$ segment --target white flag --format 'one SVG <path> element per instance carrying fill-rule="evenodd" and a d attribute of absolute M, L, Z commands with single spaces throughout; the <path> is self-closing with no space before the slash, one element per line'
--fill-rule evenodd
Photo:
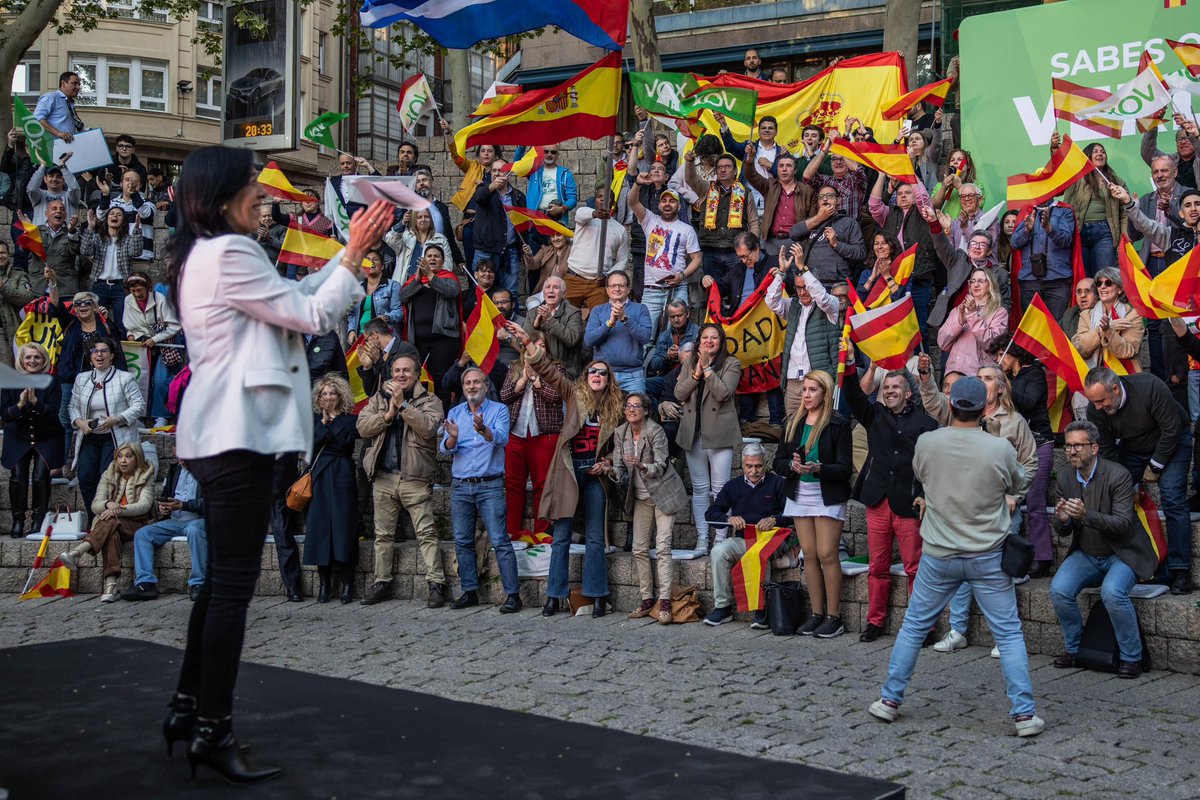
<path fill-rule="evenodd" d="M 384 200 L 400 207 L 413 210 L 421 210 L 429 208 L 432 204 L 429 200 L 417 194 L 410 186 L 413 179 L 407 176 L 388 177 L 355 175 L 343 177 L 343 184 L 348 198 L 353 202 L 356 198 L 364 204 L 369 204 L 378 200 Z"/>
<path fill-rule="evenodd" d="M 997 204 L 980 216 L 971 231 L 972 234 L 981 230 L 985 230 L 991 227 L 996 221 L 1007 205 L 1007 201 L 1005 200 Z"/>

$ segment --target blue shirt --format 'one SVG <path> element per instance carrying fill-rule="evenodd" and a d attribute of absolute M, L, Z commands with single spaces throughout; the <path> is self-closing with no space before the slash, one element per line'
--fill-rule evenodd
<path fill-rule="evenodd" d="M 452 472 L 453 478 L 477 478 L 489 476 L 503 476 L 505 469 L 504 451 L 509 438 L 510 422 L 509 408 L 504 404 L 486 398 L 480 408 L 484 424 L 492 432 L 492 442 L 487 441 L 474 427 L 473 416 L 466 401 L 450 409 L 447 419 L 458 425 L 459 435 L 455 448 L 451 449 L 445 445 L 449 438 L 444 432 L 439 444 L 439 451 L 453 455 Z"/>
<path fill-rule="evenodd" d="M 592 309 L 588 319 L 584 335 L 584 344 L 593 348 L 593 359 L 606 362 L 613 370 L 623 372 L 642 369 L 644 345 L 651 340 L 652 328 L 649 313 L 645 305 L 627 300 L 625 307 L 625 320 L 616 322 L 611 329 L 607 326 L 611 313 L 611 303 L 605 303 Z"/>
<path fill-rule="evenodd" d="M 33 116 L 39 121 L 43 120 L 59 131 L 75 135 L 76 128 L 70 108 L 70 102 L 66 95 L 59 89 L 42 95 L 39 99 L 35 108 Z"/>
<path fill-rule="evenodd" d="M 1095 474 L 1096 468 L 1100 458 L 1096 458 L 1093 462 L 1092 469 L 1086 480 L 1083 476 L 1077 469 L 1076 473 L 1078 482 L 1085 488 L 1089 485 Z"/>

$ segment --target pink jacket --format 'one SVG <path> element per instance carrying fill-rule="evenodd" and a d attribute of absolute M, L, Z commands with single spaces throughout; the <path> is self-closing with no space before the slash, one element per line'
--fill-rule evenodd
<path fill-rule="evenodd" d="M 987 353 L 988 346 L 1008 328 L 1008 311 L 1002 306 L 984 320 L 981 308 L 969 313 L 964 324 L 958 305 L 950 313 L 938 333 L 937 340 L 939 349 L 948 354 L 943 366 L 946 372 L 952 371 L 971 376 L 975 375 L 981 365 L 994 360 Z"/>

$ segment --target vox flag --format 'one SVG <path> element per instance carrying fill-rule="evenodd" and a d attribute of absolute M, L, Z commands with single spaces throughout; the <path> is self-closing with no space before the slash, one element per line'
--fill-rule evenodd
<path fill-rule="evenodd" d="M 437 111 L 438 107 L 427 79 L 423 73 L 419 73 L 404 82 L 401 87 L 397 107 L 403 127 L 411 134 L 419 121 L 425 114 Z"/>
<path fill-rule="evenodd" d="M 303 136 L 313 142 L 332 149 L 338 149 L 331 130 L 332 126 L 350 117 L 349 113 L 331 112 L 323 113 L 304 128 Z"/>

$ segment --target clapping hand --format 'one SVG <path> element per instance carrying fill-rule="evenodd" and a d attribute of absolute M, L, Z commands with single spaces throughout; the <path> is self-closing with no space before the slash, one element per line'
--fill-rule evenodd
<path fill-rule="evenodd" d="M 443 426 L 448 439 L 451 439 L 457 441 L 459 434 L 459 429 L 456 422 L 448 418 L 444 420 Z"/>

